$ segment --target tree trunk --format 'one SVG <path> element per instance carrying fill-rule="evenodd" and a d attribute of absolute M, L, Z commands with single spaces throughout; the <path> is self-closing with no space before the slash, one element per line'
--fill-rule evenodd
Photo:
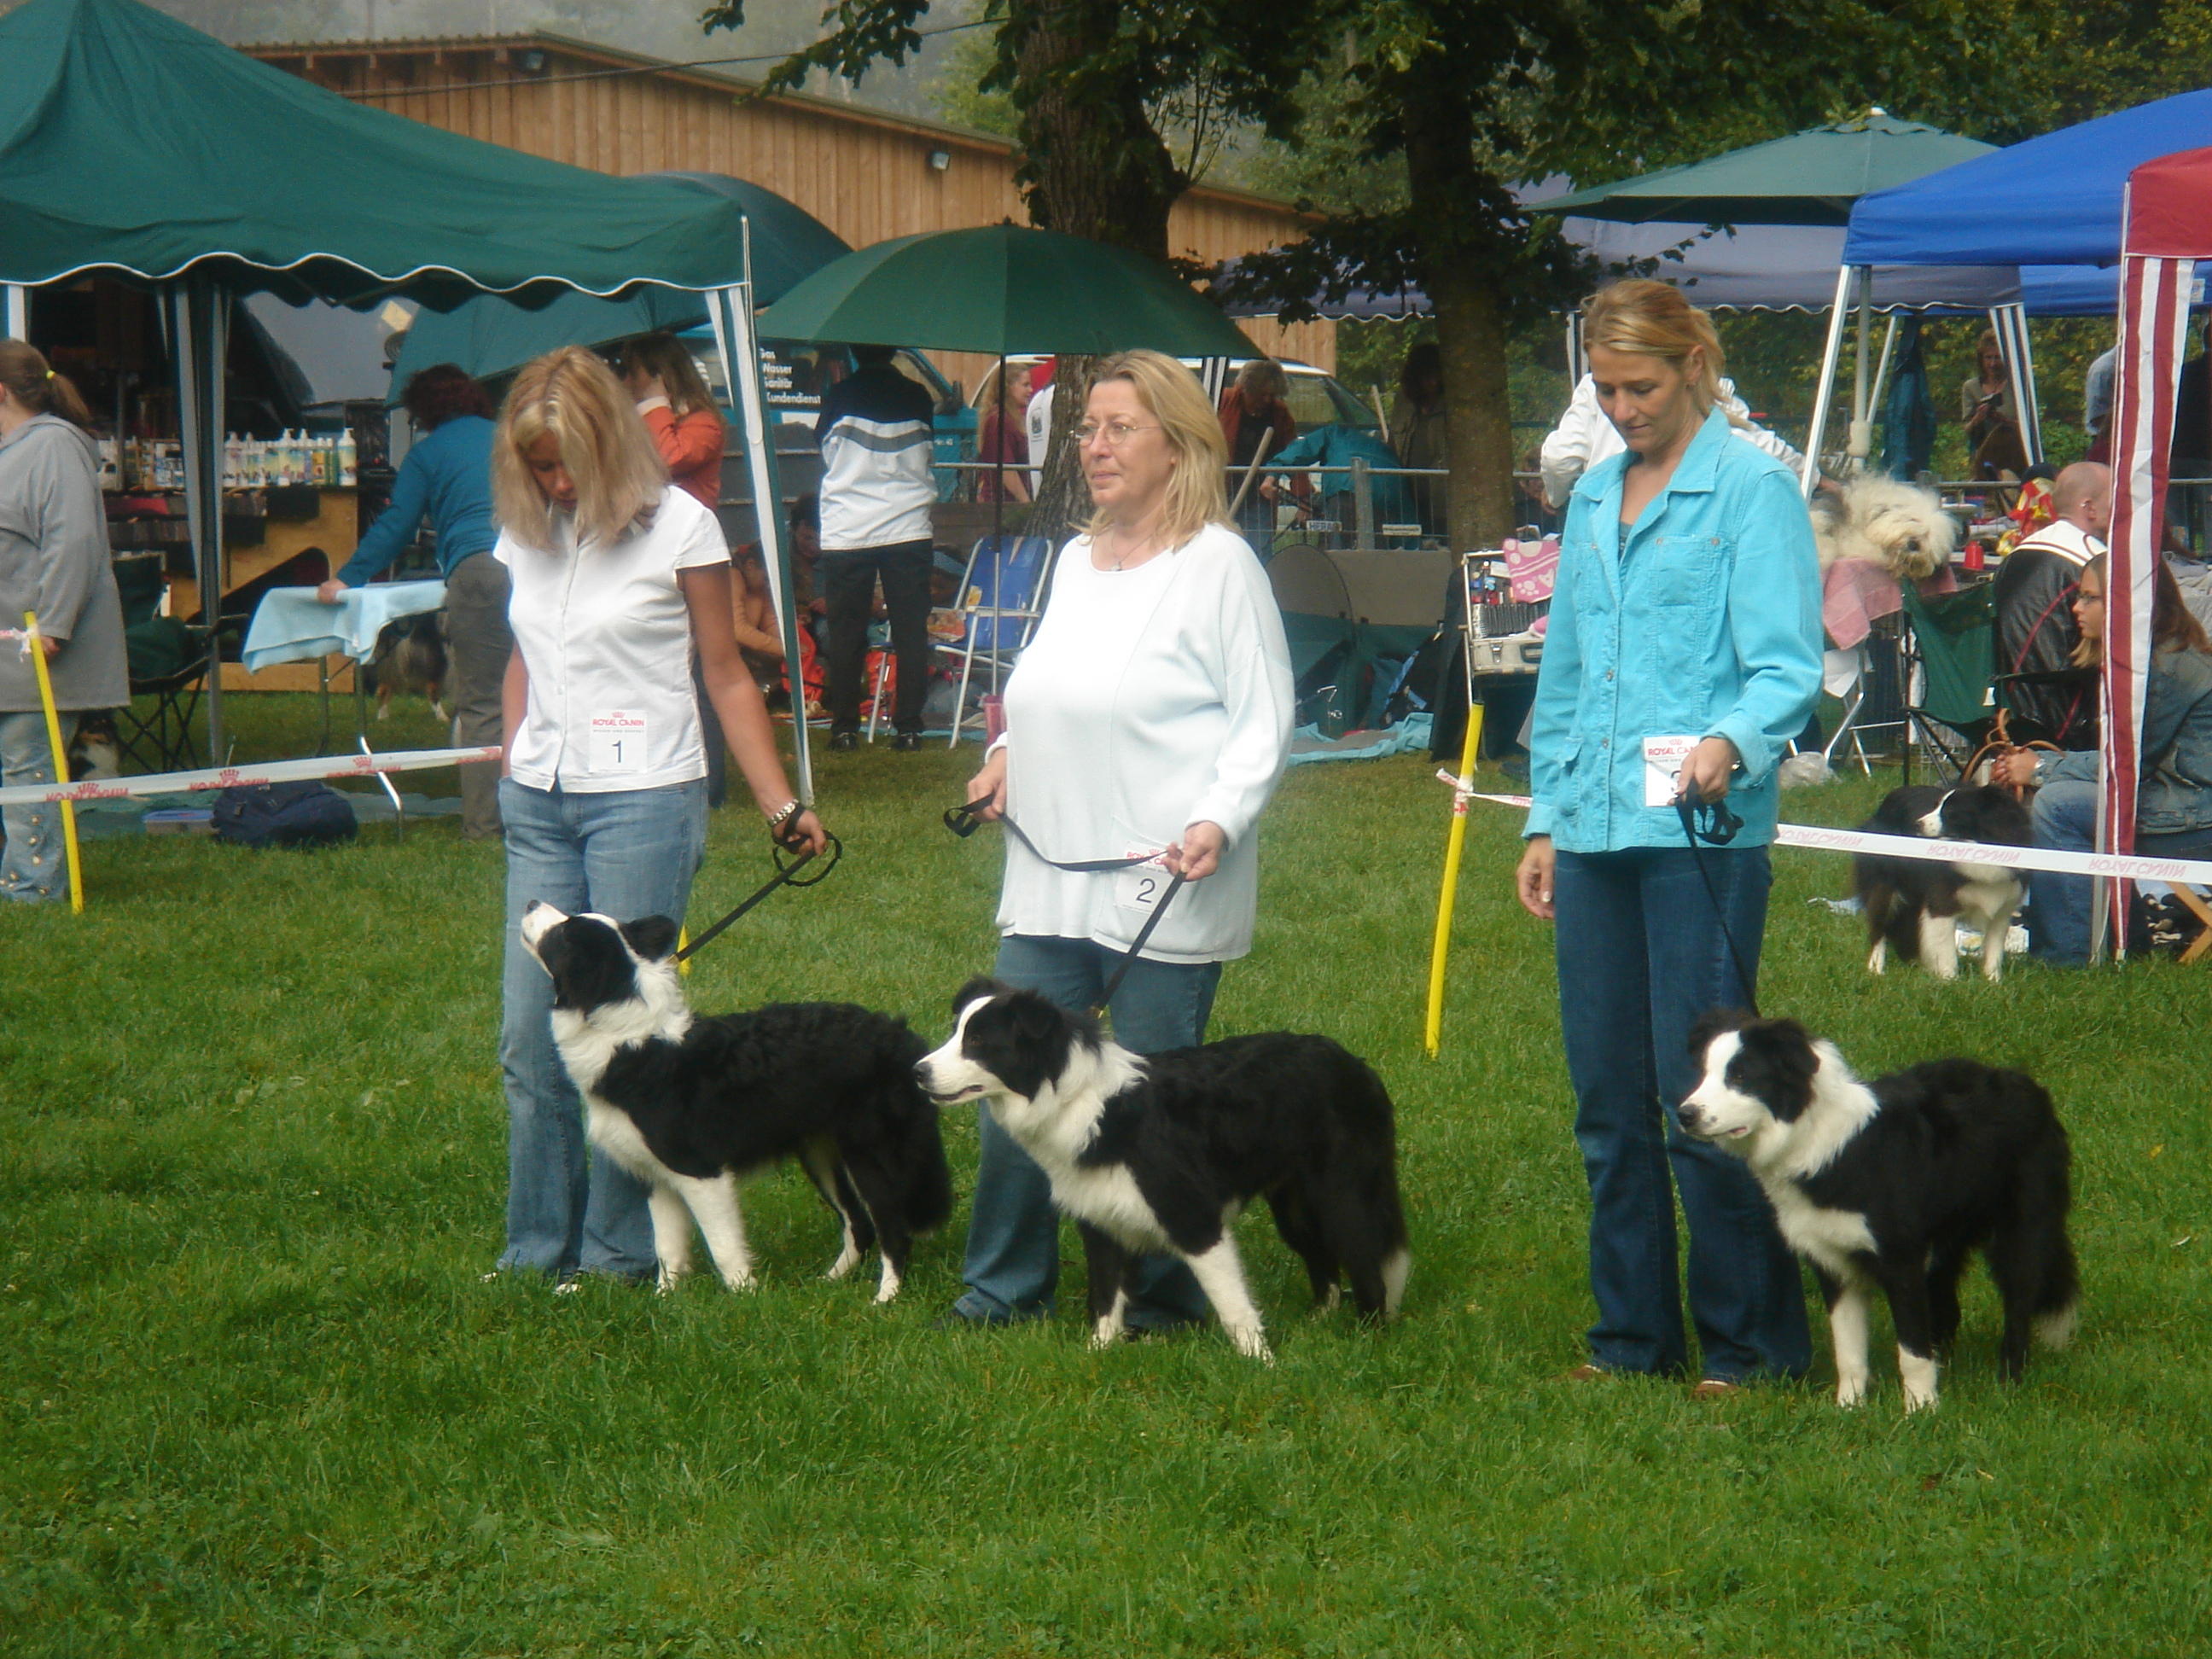
<path fill-rule="evenodd" d="M 1053 422 L 1047 458 L 1034 505 L 1024 526 L 1024 534 L 1043 536 L 1056 548 L 1088 523 L 1093 512 L 1087 483 L 1083 475 L 1074 429 L 1081 422 L 1099 358 L 1063 356 L 1056 360 L 1054 374 Z"/>
<path fill-rule="evenodd" d="M 1021 108 L 1020 138 L 1025 198 L 1033 224 L 1111 244 L 1164 261 L 1170 255 L 1168 222 L 1170 208 L 1189 183 L 1176 167 L 1169 148 L 1150 121 L 1140 88 L 1100 74 L 1098 65 L 1111 62 L 1118 9 L 1113 5 L 1068 3 L 1045 11 L 1054 27 L 1034 27 L 1018 47 L 1016 99 Z"/>
<path fill-rule="evenodd" d="M 1411 200 L 1435 204 L 1437 210 L 1426 217 L 1417 262 L 1435 319 L 1443 366 L 1446 441 L 1450 471 L 1448 532 L 1453 551 L 1497 547 L 1514 526 L 1516 508 L 1504 324 L 1497 296 L 1483 277 L 1484 254 L 1459 244 L 1450 204 L 1474 201 L 1483 180 L 1475 166 L 1471 104 L 1465 88 L 1454 82 L 1438 54 L 1429 54 L 1405 72 L 1401 101 Z"/>

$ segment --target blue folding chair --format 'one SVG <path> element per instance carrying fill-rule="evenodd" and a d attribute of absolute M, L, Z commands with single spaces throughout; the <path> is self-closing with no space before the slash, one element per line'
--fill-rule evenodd
<path fill-rule="evenodd" d="M 988 536 L 975 543 L 962 580 L 958 606 L 965 624 L 958 644 L 940 647 L 961 656 L 961 679 L 954 708 L 950 746 L 957 746 L 966 710 L 968 690 L 979 657 L 991 668 L 994 690 L 1027 643 L 1041 615 L 1041 603 L 1054 556 L 1051 544 L 1042 537 Z"/>

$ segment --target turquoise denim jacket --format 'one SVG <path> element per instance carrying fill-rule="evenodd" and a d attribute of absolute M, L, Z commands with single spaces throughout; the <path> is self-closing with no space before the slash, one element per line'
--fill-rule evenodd
<path fill-rule="evenodd" d="M 1623 548 L 1619 527 L 1627 454 L 1613 457 L 1586 472 L 1571 495 L 1530 728 L 1532 809 L 1523 834 L 1550 836 L 1559 849 L 1581 853 L 1686 844 L 1675 811 L 1644 805 L 1644 741 L 1647 736 L 1728 737 L 1742 759 L 1729 794 L 1730 809 L 1746 822 L 1733 846 L 1771 842 L 1777 815 L 1776 765 L 1817 703 L 1822 668 L 1821 592 L 1811 525 L 1796 477 L 1772 457 L 1730 436 L 1725 416 L 1715 410 L 1692 440 L 1666 489 L 1644 508 Z"/>

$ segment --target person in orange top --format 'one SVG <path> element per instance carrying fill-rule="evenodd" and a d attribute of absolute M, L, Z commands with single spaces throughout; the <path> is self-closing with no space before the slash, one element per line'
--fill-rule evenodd
<path fill-rule="evenodd" d="M 629 342 L 623 353 L 623 377 L 671 473 L 671 481 L 713 510 L 718 506 L 726 423 L 690 353 L 674 336 L 664 331 L 638 336 Z"/>

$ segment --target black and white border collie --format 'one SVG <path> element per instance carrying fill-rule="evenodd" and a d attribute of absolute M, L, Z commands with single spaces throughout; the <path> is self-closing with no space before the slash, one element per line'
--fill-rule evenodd
<path fill-rule="evenodd" d="M 1869 972 L 1881 975 L 1892 948 L 1905 960 L 1917 959 L 1940 979 L 1956 978 L 1958 963 L 1956 924 L 1961 919 L 1983 932 L 1983 975 L 1993 982 L 2000 978 L 2009 923 L 2024 895 L 2018 872 L 2002 866 L 1908 859 L 1862 853 L 1855 857 L 1854 887 L 1862 904 L 1869 938 Z M 1905 786 L 1889 792 L 1862 831 L 1998 845 L 2027 846 L 2031 841 L 2030 811 L 2007 790 L 1995 785 L 1947 790 L 1931 786 Z"/>
<path fill-rule="evenodd" d="M 1704 1076 L 1677 1110 L 1684 1131 L 1743 1157 L 1771 1200 L 1784 1240 L 1811 1262 L 1828 1308 L 1842 1407 L 1856 1405 L 1869 1385 L 1868 1340 L 1871 1292 L 1879 1287 L 1891 1307 L 1907 1412 L 1936 1403 L 1938 1362 L 1960 1323 L 1958 1285 L 1969 1254 L 1982 1251 L 2003 1302 L 2001 1374 L 2016 1382 L 2024 1372 L 2031 1334 L 2051 1348 L 2063 1347 L 2075 1327 L 2080 1286 L 2065 1223 L 2070 1200 L 2069 1140 L 2045 1091 L 2027 1074 L 1955 1058 L 1923 1063 L 1867 1085 L 1856 1079 L 1832 1043 L 1812 1038 L 1799 1024 L 1716 1010 L 1697 1023 L 1690 1045 Z"/>
<path fill-rule="evenodd" d="M 874 1243 L 882 1249 L 878 1304 L 893 1299 L 906 1273 L 912 1237 L 944 1222 L 952 1200 L 937 1111 L 916 1085 L 915 1066 L 926 1045 L 902 1021 L 844 1003 L 772 1005 L 751 1012 L 696 1019 L 687 1006 L 673 957 L 678 925 L 663 916 L 624 922 L 593 914 L 572 917 L 533 900 L 521 921 L 522 941 L 554 979 L 553 1036 L 565 1066 L 587 1106 L 590 1139 L 648 1186 L 659 1287 L 665 1292 L 688 1272 L 695 1217 L 717 1271 L 732 1290 L 754 1283 L 737 1191 L 739 1176 L 795 1157 L 842 1224 L 842 1249 L 827 1277 L 843 1278 Z"/>
<path fill-rule="evenodd" d="M 1398 1310 L 1410 1264 L 1395 1170 L 1394 1107 L 1382 1081 L 1364 1062 L 1328 1038 L 1285 1033 L 1249 1036 L 1139 1058 L 1102 1036 L 1096 1023 L 1030 993 L 978 978 L 956 997 L 954 1033 L 917 1067 L 924 1088 L 942 1104 L 984 1097 L 999 1121 L 1047 1172 L 1056 1204 L 1077 1219 L 1085 1243 L 1094 1345 L 1104 1346 L 1121 1335 L 1129 1297 L 1128 1276 L 1141 1254 L 1170 1253 L 1188 1262 L 1240 1354 L 1272 1362 L 1261 1320 L 1248 1290 L 1231 1226 L 1248 1203 L 1265 1195 L 1284 1241 L 1304 1261 L 1316 1306 L 1334 1306 L 1341 1273 L 1362 1315 L 1388 1318 Z"/>

